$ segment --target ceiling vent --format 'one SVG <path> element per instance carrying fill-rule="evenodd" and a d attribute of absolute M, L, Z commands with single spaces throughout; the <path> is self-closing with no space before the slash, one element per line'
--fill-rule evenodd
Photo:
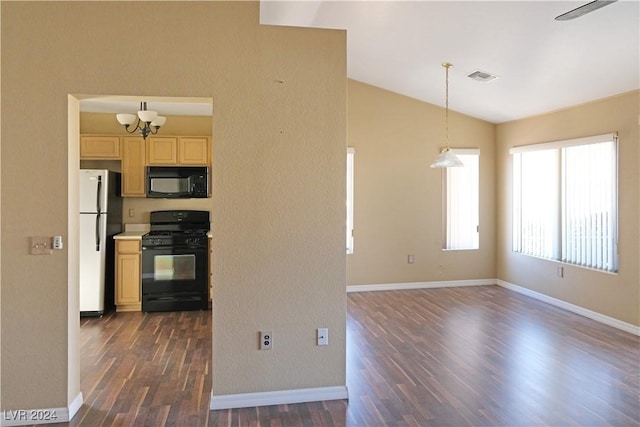
<path fill-rule="evenodd" d="M 497 78 L 497 76 L 490 73 L 478 70 L 477 70 L 468 75 L 468 77 L 474 80 L 482 82 L 487 82 L 493 80 Z"/>

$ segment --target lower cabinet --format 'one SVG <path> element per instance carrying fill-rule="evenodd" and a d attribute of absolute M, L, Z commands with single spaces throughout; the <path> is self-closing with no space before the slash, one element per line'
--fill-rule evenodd
<path fill-rule="evenodd" d="M 116 278 L 115 295 L 116 311 L 141 311 L 141 240 L 116 240 Z"/>

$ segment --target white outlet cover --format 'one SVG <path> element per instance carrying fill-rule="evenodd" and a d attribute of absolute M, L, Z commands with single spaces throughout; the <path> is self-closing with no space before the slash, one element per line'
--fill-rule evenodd
<path fill-rule="evenodd" d="M 260 331 L 260 344 L 259 346 L 260 350 L 270 350 L 272 349 L 273 341 L 273 336 L 271 331 Z"/>
<path fill-rule="evenodd" d="M 317 345 L 320 346 L 328 345 L 328 328 L 318 328 L 317 331 Z"/>

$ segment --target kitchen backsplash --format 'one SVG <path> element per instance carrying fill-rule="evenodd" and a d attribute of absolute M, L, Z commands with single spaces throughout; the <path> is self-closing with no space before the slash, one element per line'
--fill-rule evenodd
<path fill-rule="evenodd" d="M 124 232 L 148 232 L 150 229 L 150 224 L 146 224 L 130 223 L 128 224 L 124 224 Z"/>
<path fill-rule="evenodd" d="M 212 198 L 194 199 L 161 199 L 135 198 L 125 197 L 123 200 L 123 211 L 122 215 L 124 224 L 149 224 L 149 215 L 151 211 L 162 210 L 176 210 L 180 209 L 201 210 L 208 210 L 211 212 L 213 208 Z"/>

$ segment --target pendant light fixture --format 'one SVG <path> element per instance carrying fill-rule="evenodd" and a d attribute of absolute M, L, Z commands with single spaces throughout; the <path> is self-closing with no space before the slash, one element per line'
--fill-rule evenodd
<path fill-rule="evenodd" d="M 137 114 L 137 116 L 133 114 L 125 114 L 127 113 L 116 114 L 116 118 L 118 121 L 125 129 L 129 134 L 138 131 L 144 140 L 149 134 L 157 134 L 160 127 L 164 125 L 166 117 L 157 115 L 159 114 L 155 111 L 147 110 L 147 102 L 140 102 L 140 109 Z M 130 126 L 138 119 L 134 127 Z"/>
<path fill-rule="evenodd" d="M 451 150 L 449 146 L 449 116 L 448 99 L 449 77 L 449 70 L 453 65 L 450 63 L 446 62 L 441 65 L 445 68 L 446 83 L 445 88 L 445 147 L 435 161 L 430 166 L 433 168 L 460 167 L 464 165 L 460 160 Z"/>

